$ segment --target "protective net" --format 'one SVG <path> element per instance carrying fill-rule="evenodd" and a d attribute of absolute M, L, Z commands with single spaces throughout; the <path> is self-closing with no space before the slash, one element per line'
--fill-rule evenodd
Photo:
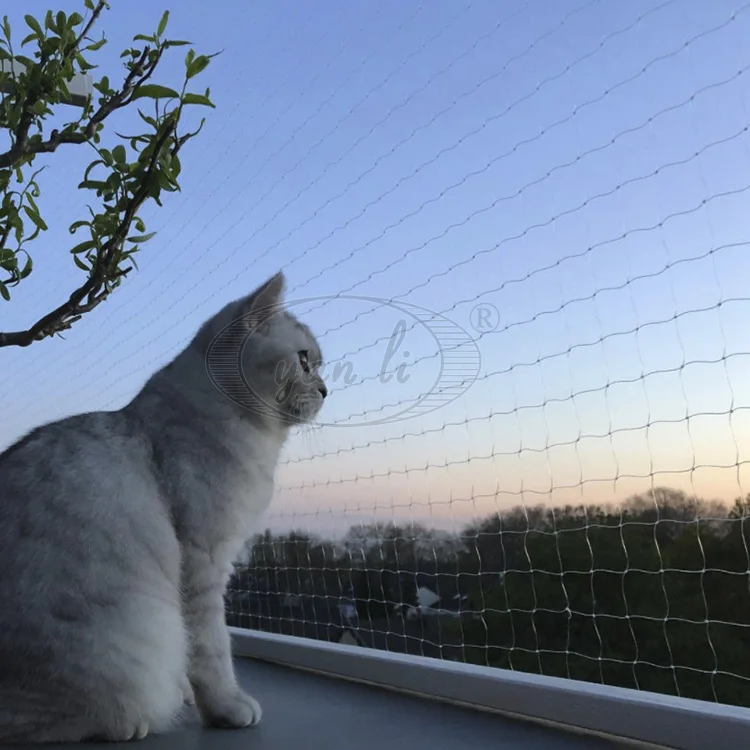
<path fill-rule="evenodd" d="M 422 4 L 394 0 L 375 4 L 322 3 L 298 15 L 291 0 L 262 8 L 226 6 L 224 80 L 213 92 L 221 113 L 197 149 L 183 194 L 153 216 L 157 234 L 136 275 L 104 306 L 97 322 L 81 320 L 67 341 L 8 355 L 4 416 L 7 438 L 58 413 L 119 406 L 188 340 L 203 319 L 283 266 L 289 280 L 288 304 L 321 340 L 330 395 L 318 423 L 295 433 L 285 450 L 267 528 L 250 540 L 227 593 L 227 620 L 234 626 L 750 706 L 750 509 L 747 492 L 750 451 L 750 268 L 748 112 L 749 5 L 721 0 L 606 0 Z M 52 291 L 67 272 L 51 264 L 35 292 Z"/>

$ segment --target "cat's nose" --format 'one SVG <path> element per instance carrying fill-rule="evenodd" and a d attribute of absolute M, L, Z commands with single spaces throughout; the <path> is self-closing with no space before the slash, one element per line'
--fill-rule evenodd
<path fill-rule="evenodd" d="M 321 383 L 318 387 L 318 389 L 323 399 L 327 397 L 328 393 L 327 386 L 326 388 L 325 384 Z"/>

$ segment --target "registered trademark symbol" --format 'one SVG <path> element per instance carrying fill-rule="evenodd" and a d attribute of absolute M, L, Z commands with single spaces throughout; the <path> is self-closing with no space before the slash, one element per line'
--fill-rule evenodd
<path fill-rule="evenodd" d="M 500 315 L 498 309 L 490 303 L 480 303 L 473 308 L 470 314 L 470 322 L 475 331 L 482 333 L 492 332 L 498 328 L 500 321 Z"/>

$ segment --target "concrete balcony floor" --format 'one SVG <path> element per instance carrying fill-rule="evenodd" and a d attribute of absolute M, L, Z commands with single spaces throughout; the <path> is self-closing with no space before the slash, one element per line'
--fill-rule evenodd
<path fill-rule="evenodd" d="M 416 750 L 519 750 L 616 750 L 627 745 L 597 737 L 585 736 L 491 714 L 305 672 L 246 659 L 237 659 L 237 672 L 242 685 L 257 697 L 264 709 L 263 721 L 256 728 L 244 730 L 205 730 L 195 721 L 186 722 L 182 728 L 168 735 L 149 737 L 135 745 L 143 750 L 322 750 L 353 748 L 360 750 L 385 750 L 389 748 Z M 85 747 L 111 750 L 120 744 L 87 743 Z M 55 745 L 61 747 L 81 749 L 82 745 Z"/>

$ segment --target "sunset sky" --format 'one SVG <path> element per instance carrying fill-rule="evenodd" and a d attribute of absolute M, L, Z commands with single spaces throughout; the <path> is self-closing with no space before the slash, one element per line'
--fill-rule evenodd
<path fill-rule="evenodd" d="M 720 0 L 565 0 L 441 2 L 238 2 L 185 0 L 171 8 L 170 35 L 194 41 L 200 52 L 222 51 L 199 81 L 216 101 L 203 133 L 184 150 L 181 193 L 141 214 L 156 237 L 145 246 L 135 271 L 107 302 L 60 339 L 0 351 L 3 402 L 0 448 L 38 424 L 84 410 L 120 408 L 153 371 L 174 356 L 206 318 L 283 267 L 293 310 L 318 333 L 327 360 L 349 364 L 355 382 L 333 377 L 321 423 L 296 433 L 286 448 L 269 524 L 335 532 L 374 519 L 418 520 L 448 528 L 517 503 L 614 501 L 661 484 L 727 500 L 750 491 L 750 305 L 749 150 L 750 4 Z M 72 264 L 67 226 L 85 212 L 85 197 L 75 189 L 93 152 L 71 147 L 46 160 L 40 204 L 51 229 L 32 247 L 37 269 L 1 306 L 3 331 L 26 327 L 69 293 L 82 274 Z M 100 25 L 109 39 L 98 69 L 117 81 L 120 53 L 133 35 L 154 29 L 164 8 L 158 4 L 115 3 Z M 451 403 L 373 425 L 443 388 L 456 350 L 475 378 Z M 183 50 L 177 50 L 158 82 L 180 84 Z M 408 375 L 406 382 L 378 378 L 384 361 Z M 9 11 L 15 38 L 26 36 L 18 2 Z M 139 127 L 127 115 L 108 131 Z M 44 13 L 46 3 L 23 3 L 23 12 Z M 60 2 L 71 13 L 83 3 Z"/>

